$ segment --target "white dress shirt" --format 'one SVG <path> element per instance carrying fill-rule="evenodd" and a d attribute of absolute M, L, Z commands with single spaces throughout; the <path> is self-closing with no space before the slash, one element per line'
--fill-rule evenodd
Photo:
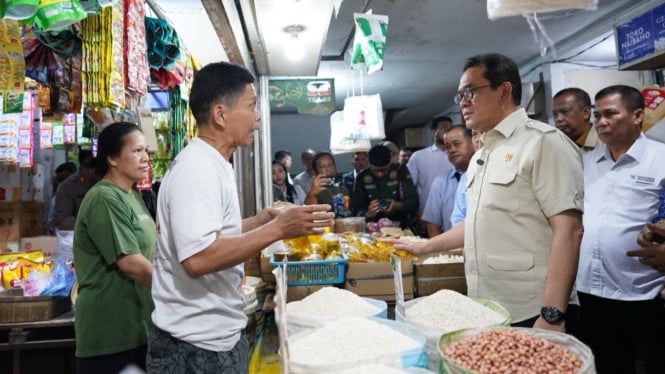
<path fill-rule="evenodd" d="M 665 186 L 665 144 L 651 140 L 641 134 L 626 153 L 613 161 L 606 145 L 602 144 L 594 150 L 584 154 L 584 183 L 585 187 L 584 210 L 584 233 L 581 245 L 576 287 L 578 291 L 609 299 L 629 301 L 634 300 L 646 300 L 655 298 L 663 287 L 665 281 L 665 277 L 653 268 L 639 262 L 639 258 L 626 256 L 626 251 L 640 247 L 636 242 L 638 234 L 645 223 L 656 215 L 659 202 L 658 196 Z"/>

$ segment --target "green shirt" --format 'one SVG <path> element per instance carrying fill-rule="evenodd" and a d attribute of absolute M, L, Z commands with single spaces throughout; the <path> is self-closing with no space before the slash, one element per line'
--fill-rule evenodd
<path fill-rule="evenodd" d="M 141 254 L 152 262 L 156 236 L 155 224 L 137 191 L 127 192 L 110 183 L 99 181 L 84 197 L 76 222 L 73 246 L 74 261 L 79 288 L 75 309 L 76 357 L 86 357 L 104 355 L 129 350 L 146 344 L 151 322 L 150 317 L 153 307 L 150 290 L 130 278 L 118 268 L 115 262 L 122 255 Z"/>
<path fill-rule="evenodd" d="M 418 196 L 410 174 L 405 166 L 401 166 L 397 164 L 391 164 L 385 175 L 381 178 L 376 178 L 369 167 L 361 171 L 356 178 L 354 190 L 351 199 L 351 207 L 355 215 L 362 216 L 366 216 L 367 210 L 370 203 L 375 199 L 382 200 L 384 199 L 397 201 L 402 203 L 402 210 L 388 214 L 381 212 L 376 215 L 372 220 L 377 220 L 384 217 L 394 221 L 398 221 L 402 224 L 406 224 L 410 217 L 414 215 L 418 208 Z"/>

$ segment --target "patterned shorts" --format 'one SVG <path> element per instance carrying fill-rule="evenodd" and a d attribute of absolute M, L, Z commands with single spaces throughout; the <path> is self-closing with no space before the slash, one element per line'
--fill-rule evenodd
<path fill-rule="evenodd" d="M 212 373 L 246 374 L 248 370 L 249 354 L 249 345 L 244 333 L 231 351 L 223 352 L 216 352 L 203 349 L 172 337 L 169 333 L 153 326 L 150 333 L 147 358 L 147 373 L 189 374 Z"/>

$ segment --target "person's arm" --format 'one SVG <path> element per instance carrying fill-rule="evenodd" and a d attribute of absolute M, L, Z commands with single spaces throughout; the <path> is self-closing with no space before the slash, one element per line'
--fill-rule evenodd
<path fill-rule="evenodd" d="M 399 172 L 404 174 L 402 179 L 400 182 L 404 191 L 403 199 L 399 208 L 399 211 L 416 213 L 419 207 L 419 200 L 416 188 L 414 184 L 413 180 L 408 168 L 402 167 Z"/>
<path fill-rule="evenodd" d="M 581 212 L 577 210 L 568 210 L 548 218 L 553 232 L 548 261 L 546 282 L 542 305 L 555 307 L 561 311 L 566 312 L 577 271 L 581 238 L 583 230 Z M 533 327 L 556 331 L 565 332 L 565 321 L 552 325 L 539 316 Z"/>
<path fill-rule="evenodd" d="M 74 230 L 75 226 L 76 218 L 74 210 L 75 210 L 75 198 L 76 198 L 68 188 L 69 183 L 63 182 L 57 190 L 56 193 L 53 223 L 55 227 L 61 230 Z"/>
<path fill-rule="evenodd" d="M 152 280 L 152 263 L 145 257 L 141 254 L 121 255 L 116 261 L 118 268 L 129 277 L 140 284 L 149 289 L 151 288 Z"/>
<path fill-rule="evenodd" d="M 467 205 L 466 196 L 466 173 L 464 173 L 460 179 L 455 195 L 455 201 L 452 213 L 450 219 L 451 223 L 453 226 L 462 221 L 466 218 L 466 203 Z"/>
<path fill-rule="evenodd" d="M 432 183 L 425 207 L 422 214 L 421 219 L 425 224 L 429 238 L 433 238 L 442 233 L 441 227 L 443 223 L 442 219 L 446 219 L 443 216 L 444 202 L 443 189 L 444 191 L 445 176 L 437 176 Z"/>
<path fill-rule="evenodd" d="M 325 227 L 331 226 L 335 214 L 327 212 L 331 207 L 326 204 L 316 205 L 293 206 L 280 211 L 277 217 L 265 224 L 236 236 L 220 236 L 210 245 L 201 251 L 189 257 L 182 262 L 184 268 L 189 276 L 195 278 L 202 275 L 230 268 L 257 254 L 262 249 L 274 242 L 281 239 L 321 233 Z M 255 218 L 254 223 L 261 222 L 266 216 Z M 252 226 L 248 223 L 248 227 Z"/>
<path fill-rule="evenodd" d="M 263 225 L 267 223 L 279 215 L 279 209 L 274 208 L 270 207 L 266 207 L 254 216 L 242 220 L 242 232 L 244 233 Z"/>
<path fill-rule="evenodd" d="M 424 242 L 417 243 L 413 243 L 407 240 L 397 239 L 382 239 L 382 241 L 393 243 L 396 249 L 405 250 L 416 255 L 422 255 L 432 253 L 449 251 L 464 246 L 464 221 L 449 230 Z"/>

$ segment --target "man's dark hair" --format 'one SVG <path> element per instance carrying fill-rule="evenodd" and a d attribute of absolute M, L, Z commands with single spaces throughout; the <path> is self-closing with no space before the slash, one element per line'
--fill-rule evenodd
<path fill-rule="evenodd" d="M 430 129 L 432 130 L 436 130 L 438 127 L 438 123 L 444 121 L 450 122 L 452 124 L 453 122 L 451 118 L 447 116 L 438 116 L 431 121 L 430 125 Z"/>
<path fill-rule="evenodd" d="M 492 89 L 495 89 L 504 82 L 509 82 L 512 86 L 512 100 L 515 105 L 520 105 L 522 96 L 522 85 L 519 70 L 516 63 L 509 57 L 495 53 L 477 55 L 469 58 L 465 62 L 463 71 L 475 67 L 484 66 L 485 70 L 482 76 L 489 81 Z"/>
<path fill-rule="evenodd" d="M 76 165 L 72 162 L 67 162 L 60 164 L 55 170 L 55 178 L 57 182 L 61 182 L 65 179 L 70 175 L 74 174 L 77 170 Z"/>
<path fill-rule="evenodd" d="M 370 149 L 368 153 L 368 158 L 370 165 L 377 167 L 382 167 L 390 164 L 391 160 L 391 150 L 386 146 L 381 144 L 377 144 Z"/>
<path fill-rule="evenodd" d="M 579 88 L 575 87 L 566 88 L 561 90 L 554 95 L 552 99 L 555 99 L 565 95 L 574 95 L 576 101 L 581 108 L 587 107 L 591 107 L 591 100 L 589 94 L 585 91 Z"/>
<path fill-rule="evenodd" d="M 220 102 L 234 109 L 238 99 L 243 93 L 247 85 L 255 82 L 254 76 L 245 68 L 239 65 L 225 62 L 210 63 L 194 74 L 194 78 L 189 98 L 189 104 L 193 115 L 197 122 L 197 126 L 206 125 L 209 120 L 211 106 L 216 103 Z"/>
<path fill-rule="evenodd" d="M 274 160 L 276 160 L 282 162 L 288 156 L 292 156 L 291 152 L 287 150 L 278 150 L 274 155 Z"/>
<path fill-rule="evenodd" d="M 319 159 L 323 157 L 328 157 L 332 160 L 333 166 L 334 164 L 336 168 L 336 164 L 334 156 L 329 152 L 319 152 L 314 155 L 314 156 L 312 160 L 312 167 L 314 171 L 318 173 L 317 167 L 316 164 Z"/>
<path fill-rule="evenodd" d="M 461 124 L 457 124 L 450 127 L 444 131 L 444 135 L 456 129 L 461 129 L 463 133 L 464 136 L 470 139 L 472 138 L 472 130 Z"/>
<path fill-rule="evenodd" d="M 638 109 L 644 109 L 645 107 L 644 99 L 640 91 L 633 87 L 624 85 L 614 85 L 603 88 L 595 95 L 595 99 L 596 103 L 599 99 L 614 94 L 619 94 L 623 103 L 625 107 L 628 111 L 634 111 Z"/>

